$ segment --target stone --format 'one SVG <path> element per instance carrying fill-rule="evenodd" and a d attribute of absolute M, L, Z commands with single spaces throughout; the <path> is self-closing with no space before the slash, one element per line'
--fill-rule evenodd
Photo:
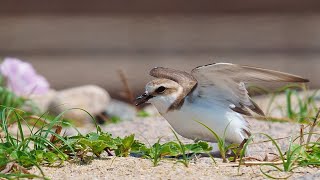
<path fill-rule="evenodd" d="M 89 122 L 93 122 L 92 118 L 85 112 L 86 111 L 92 115 L 93 117 L 105 111 L 105 107 L 110 103 L 110 97 L 107 91 L 100 87 L 93 85 L 87 85 L 85 86 L 81 86 L 63 90 L 58 92 L 55 97 L 51 102 L 49 108 L 50 106 L 50 112 L 56 115 L 60 114 L 60 113 L 64 112 L 63 117 L 73 121 L 75 125 L 80 126 L 85 124 Z M 72 109 L 74 108 L 80 108 L 86 110 L 84 111 L 79 109 Z"/>
<path fill-rule="evenodd" d="M 105 112 L 108 117 L 114 117 L 112 116 L 118 117 L 122 120 L 133 120 L 136 116 L 136 112 L 137 114 L 136 108 L 132 105 L 129 104 L 118 100 L 112 99 L 107 107 L 106 106 Z"/>
<path fill-rule="evenodd" d="M 29 111 L 35 110 L 40 115 L 48 111 L 49 106 L 51 102 L 55 97 L 57 93 L 57 91 L 53 89 L 50 89 L 49 91 L 44 94 L 39 95 L 35 94 L 31 94 L 30 96 L 26 97 L 29 101 L 30 100 L 23 108 L 24 110 Z"/>

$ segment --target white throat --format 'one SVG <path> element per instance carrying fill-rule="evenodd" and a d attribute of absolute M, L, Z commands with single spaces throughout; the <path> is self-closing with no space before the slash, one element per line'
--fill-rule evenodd
<path fill-rule="evenodd" d="M 160 114 L 164 114 L 168 111 L 169 107 L 176 101 L 181 99 L 179 99 L 183 91 L 183 88 L 181 87 L 179 87 L 177 92 L 169 94 L 170 95 L 159 95 L 149 100 L 149 102 L 155 106 L 159 112 Z"/>

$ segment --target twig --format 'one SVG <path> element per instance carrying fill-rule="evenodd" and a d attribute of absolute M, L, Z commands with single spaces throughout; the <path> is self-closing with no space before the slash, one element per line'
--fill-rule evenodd
<path fill-rule="evenodd" d="M 320 112 L 320 108 L 319 108 L 317 113 L 314 119 L 313 118 L 313 122 L 311 126 L 310 127 L 308 136 L 307 140 L 307 144 L 309 144 L 310 141 L 315 127 L 317 124 L 317 119 L 319 118 Z"/>
<path fill-rule="evenodd" d="M 300 145 L 304 144 L 304 126 L 302 123 L 300 126 Z"/>
<path fill-rule="evenodd" d="M 262 140 L 264 141 L 254 142 L 249 145 L 258 144 L 269 142 L 273 140 Z M 293 136 L 285 136 L 287 137 L 283 137 L 272 139 L 274 140 L 277 141 L 275 140 L 279 140 L 286 139 L 291 137 Z"/>
<path fill-rule="evenodd" d="M 30 172 L 25 168 L 16 163 L 14 163 L 13 166 L 17 169 L 21 171 L 25 174 L 30 174 Z"/>
<path fill-rule="evenodd" d="M 60 135 L 60 134 L 62 130 L 62 126 L 58 125 L 55 131 L 56 134 Z M 56 135 L 52 135 L 50 139 L 50 142 L 54 143 L 57 139 Z"/>
<path fill-rule="evenodd" d="M 107 151 L 108 156 L 114 156 L 112 153 L 109 148 L 105 148 L 106 153 Z"/>
<path fill-rule="evenodd" d="M 288 118 L 270 117 L 272 116 L 254 116 L 253 118 L 257 120 L 261 120 L 265 121 L 272 120 L 283 122 L 295 122 L 296 124 L 296 121 L 292 119 Z"/>
<path fill-rule="evenodd" d="M 7 164 L 6 163 L 5 169 L 3 169 L 0 173 L 4 174 L 9 173 L 12 169 L 14 164 L 15 163 L 11 162 Z"/>
<path fill-rule="evenodd" d="M 264 160 L 259 159 L 255 157 L 244 157 L 241 159 L 245 161 L 248 160 L 255 160 L 260 162 Z"/>
<path fill-rule="evenodd" d="M 128 82 L 128 80 L 123 71 L 124 70 L 118 70 L 118 73 L 120 77 L 122 83 L 123 83 L 126 95 L 127 100 L 131 103 L 133 103 L 135 98 L 134 97 L 133 92 L 132 92 Z"/>
<path fill-rule="evenodd" d="M 274 154 L 272 155 L 276 156 L 268 161 L 273 162 L 280 160 L 282 159 L 278 156 L 280 155 Z M 269 154 L 271 154 L 270 152 Z"/>
<path fill-rule="evenodd" d="M 283 164 L 283 161 L 269 162 L 268 162 L 260 161 L 262 162 L 258 161 L 252 161 L 248 162 L 244 162 L 240 164 L 248 166 L 257 165 L 276 165 Z"/>
<path fill-rule="evenodd" d="M 259 165 L 276 165 L 283 164 L 283 161 L 270 162 L 268 161 L 250 161 L 248 162 L 244 162 L 240 163 L 240 165 L 250 166 Z M 237 167 L 239 166 L 239 163 L 221 163 L 223 164 L 218 164 L 218 166 L 233 167 Z"/>
<path fill-rule="evenodd" d="M 250 143 L 250 145 L 259 144 L 269 142 L 273 140 L 262 140 L 264 141 L 261 141 Z M 285 139 L 291 138 L 293 136 L 287 136 L 283 137 L 277 138 L 272 139 L 275 140 L 275 141 Z M 304 133 L 304 135 L 308 134 L 310 133 Z M 303 129 L 307 128 L 306 127 L 305 125 Z M 319 139 L 320 141 L 320 138 Z"/>
<path fill-rule="evenodd" d="M 19 170 L 25 174 L 30 174 L 30 172 L 25 168 L 14 162 L 11 162 L 6 165 L 5 169 L 3 169 L 0 173 L 4 174 L 9 173 L 15 168 L 15 169 Z"/>

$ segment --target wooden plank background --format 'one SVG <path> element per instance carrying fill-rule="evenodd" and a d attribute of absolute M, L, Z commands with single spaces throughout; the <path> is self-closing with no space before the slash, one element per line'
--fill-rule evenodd
<path fill-rule="evenodd" d="M 32 0 L 24 1 L 18 0 L 1 0 L 0 14 L 66 14 L 127 14 L 142 14 L 146 15 L 155 14 L 182 14 L 186 15 L 197 14 L 209 14 L 232 13 L 302 13 L 319 12 L 320 8 L 320 2 L 317 0 L 303 0 L 305 1 L 297 0 L 242 0 L 238 1 L 232 0 L 224 0 L 222 1 L 216 0 L 151 0 L 91 0 L 93 1 L 81 0 Z"/>
<path fill-rule="evenodd" d="M 122 4 L 117 1 L 92 1 L 89 6 L 81 0 L 76 3 L 72 0 L 65 3 L 58 1 L 29 1 L 29 3 L 14 0 L 3 2 L 0 8 L 0 57 L 13 56 L 32 62 L 39 72 L 46 76 L 54 88 L 60 89 L 85 84 L 97 84 L 106 88 L 115 95 L 123 89 L 116 70 L 122 69 L 127 74 L 129 81 L 135 92 L 141 91 L 146 81 L 150 79 L 147 74 L 149 69 L 156 66 L 167 66 L 190 71 L 194 66 L 221 61 L 260 66 L 290 72 L 310 78 L 312 87 L 320 87 L 319 75 L 320 63 L 320 18 L 318 1 L 307 1 L 299 5 L 295 0 L 290 1 L 286 0 L 280 2 L 272 0 L 267 3 L 248 0 L 237 2 L 231 6 L 229 2 L 213 4 L 217 1 L 204 1 L 198 4 L 194 0 L 189 4 L 184 4 L 178 0 L 150 3 L 142 0 L 129 6 L 129 2 Z"/>

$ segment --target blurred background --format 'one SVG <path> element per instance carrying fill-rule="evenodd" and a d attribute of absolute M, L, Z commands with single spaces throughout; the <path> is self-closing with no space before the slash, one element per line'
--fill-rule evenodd
<path fill-rule="evenodd" d="M 236 1 L 226 0 L 222 1 L 210 0 L 164 0 L 160 1 L 140 0 L 97 0 L 93 1 L 75 0 L 62 1 L 56 0 L 30 0 L 26 1 L 14 0 L 1 0 L 0 11 L 0 57 L 10 56 L 19 58 L 32 63 L 40 74 L 44 75 L 48 80 L 53 88 L 60 89 L 88 84 L 96 84 L 108 90 L 112 96 L 117 97 L 124 88 L 117 71 L 122 70 L 135 94 L 143 91 L 145 83 L 152 78 L 148 74 L 149 70 L 156 66 L 164 66 L 189 71 L 196 66 L 217 62 L 229 62 L 264 67 L 296 74 L 311 79 L 311 88 L 320 88 L 320 82 L 318 78 L 320 66 L 320 0 L 303 1 L 297 0 L 246 0 Z"/>

